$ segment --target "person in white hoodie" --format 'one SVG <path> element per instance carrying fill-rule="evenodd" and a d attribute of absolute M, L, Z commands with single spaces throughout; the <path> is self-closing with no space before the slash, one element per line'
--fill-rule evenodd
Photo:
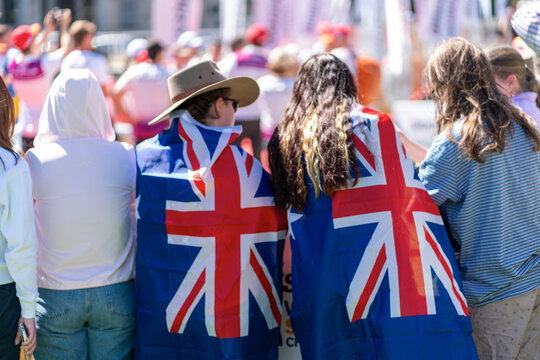
<path fill-rule="evenodd" d="M 28 354 L 32 353 L 36 344 L 35 315 L 37 291 L 36 262 L 36 233 L 34 219 L 30 173 L 26 162 L 13 146 L 11 139 L 13 135 L 15 121 L 13 101 L 3 80 L 0 77 L 0 189 L 0 256 L 0 360 L 13 360 L 19 358 L 19 349 L 16 345 L 20 342 L 21 336 L 18 324 L 23 321 L 30 339 L 22 344 L 22 348 Z"/>
<path fill-rule="evenodd" d="M 87 69 L 66 69 L 56 78 L 47 97 L 40 121 L 34 148 L 27 153 L 33 184 L 38 241 L 38 274 L 39 296 L 37 302 L 37 326 L 39 337 L 36 352 L 37 359 L 128 359 L 132 357 L 135 328 L 134 247 L 130 213 L 134 195 L 136 173 L 134 151 L 131 145 L 113 141 L 114 134 L 103 93 L 94 75 Z"/>

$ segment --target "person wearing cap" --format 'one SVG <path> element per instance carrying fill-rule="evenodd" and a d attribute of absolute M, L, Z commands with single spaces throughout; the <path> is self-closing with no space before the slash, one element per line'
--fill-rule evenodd
<path fill-rule="evenodd" d="M 172 54 L 175 62 L 169 66 L 168 69 L 171 74 L 195 64 L 201 60 L 197 55 L 203 44 L 203 40 L 195 31 L 186 31 L 180 34 L 172 48 Z"/>
<path fill-rule="evenodd" d="M 152 40 L 148 42 L 146 50 L 148 55 L 148 60 L 134 65 L 130 67 L 123 73 L 115 84 L 112 91 L 112 98 L 114 102 L 117 113 L 123 115 L 132 124 L 136 143 L 140 142 L 155 135 L 165 128 L 165 122 L 160 126 L 149 126 L 148 122 L 156 116 L 161 110 L 169 105 L 167 83 L 167 79 L 169 75 L 166 69 L 162 66 L 163 48 L 159 42 Z"/>
<path fill-rule="evenodd" d="M 93 72 L 101 86 L 105 95 L 108 95 L 106 84 L 110 75 L 108 63 L 106 57 L 94 51 L 92 43 L 96 29 L 96 25 L 90 21 L 84 20 L 77 20 L 71 24 L 69 31 L 72 40 L 71 45 L 73 49 L 64 59 L 61 66 L 61 70 L 72 68 L 76 68 L 80 69 L 87 68 Z"/>
<path fill-rule="evenodd" d="M 252 24 L 247 29 L 245 35 L 246 46 L 224 57 L 218 64 L 219 67 L 225 75 L 229 77 L 244 76 L 257 79 L 271 72 L 267 67 L 267 52 L 263 49 L 263 45 L 269 40 L 269 34 L 267 29 L 261 24 Z M 243 127 L 242 135 L 236 140 L 239 145 L 245 137 L 251 139 L 253 154 L 256 158 L 259 158 L 262 145 L 260 131 L 260 113 L 257 101 L 255 104 L 239 110 L 236 116 L 237 123 Z"/>
<path fill-rule="evenodd" d="M 205 61 L 178 72 L 168 78 L 169 94 L 172 105 L 151 121 L 151 125 L 166 122 L 170 125 L 157 136 L 142 142 L 136 147 L 137 163 L 137 314 L 136 355 L 138 359 L 164 358 L 223 359 L 242 358 L 277 359 L 277 350 L 280 340 L 281 256 L 286 227 L 285 215 L 276 210 L 269 177 L 259 162 L 241 148 L 231 144 L 243 129 L 234 125 L 236 108 L 253 104 L 260 93 L 255 80 L 246 77 L 226 78 L 213 61 Z"/>
<path fill-rule="evenodd" d="M 320 35 L 320 41 L 324 46 L 326 52 L 329 52 L 337 57 L 346 64 L 355 79 L 357 78 L 358 72 L 356 60 L 357 57 L 353 49 L 349 43 L 349 35 L 350 29 L 347 25 L 340 23 L 333 24 L 326 21 L 324 21 L 318 24 L 317 29 Z"/>
<path fill-rule="evenodd" d="M 39 24 L 27 25 L 21 25 L 14 29 L 11 38 L 11 44 L 22 51 L 8 63 L 8 72 L 11 76 L 14 90 L 19 100 L 19 126 L 22 127 L 23 149 L 25 151 L 33 146 L 33 140 L 37 133 L 40 114 L 48 92 L 54 78 L 59 70 L 66 48 L 64 47 L 49 53 L 42 53 L 42 46 L 50 35 L 55 29 L 57 25 L 52 19 L 51 11 L 44 17 L 44 31 L 39 33 L 41 28 Z M 58 23 L 62 35 L 67 34 L 67 28 L 72 19 L 69 9 L 62 13 Z"/>
<path fill-rule="evenodd" d="M 61 72 L 53 83 L 44 106 L 34 148 L 26 152 L 31 175 L 38 243 L 38 263 L 37 267 L 39 292 L 36 311 L 38 334 L 36 359 L 132 359 L 135 330 L 134 241 L 131 213 L 132 204 L 135 199 L 135 153 L 131 145 L 114 141 L 115 136 L 102 90 L 93 73 L 87 69 L 68 69 Z"/>

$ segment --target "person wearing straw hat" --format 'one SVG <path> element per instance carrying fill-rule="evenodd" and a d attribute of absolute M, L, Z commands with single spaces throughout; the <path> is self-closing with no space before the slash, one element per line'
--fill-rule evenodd
<path fill-rule="evenodd" d="M 137 312 L 136 359 L 165 358 L 199 359 L 204 358 L 252 358 L 277 359 L 277 350 L 280 339 L 279 327 L 281 315 L 281 257 L 286 227 L 285 215 L 276 210 L 268 175 L 257 160 L 238 146 L 232 144 L 242 130 L 240 126 L 234 126 L 236 109 L 253 103 L 260 93 L 257 84 L 252 78 L 242 77 L 227 79 L 214 62 L 206 61 L 180 71 L 167 78 L 171 105 L 149 123 L 154 124 L 169 120 L 169 126 L 155 137 L 145 140 L 137 146 L 137 231 L 138 235 L 137 264 Z"/>

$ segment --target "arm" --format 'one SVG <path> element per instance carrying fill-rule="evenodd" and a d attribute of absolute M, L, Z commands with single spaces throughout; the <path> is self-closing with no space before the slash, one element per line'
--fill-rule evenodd
<path fill-rule="evenodd" d="M 414 162 L 421 163 L 426 158 L 427 149 L 419 144 L 408 138 L 403 131 L 396 126 L 396 131 L 397 131 L 401 141 L 407 152 Z"/>
<path fill-rule="evenodd" d="M 125 109 L 121 101 L 126 91 L 126 89 L 122 89 L 118 91 L 117 92 L 114 88 L 111 95 L 111 97 L 113 101 L 115 110 L 117 114 L 122 116 L 126 118 L 129 122 L 129 123 L 134 124 L 134 120 L 133 119 Z"/>
<path fill-rule="evenodd" d="M 467 162 L 460 155 L 459 145 L 447 139 L 445 132 L 437 137 L 428 151 L 423 162 L 420 165 L 418 172 L 419 177 L 431 197 L 438 207 L 449 201 L 457 203 L 463 201 L 464 195 L 459 185 L 463 183 L 467 167 Z"/>
<path fill-rule="evenodd" d="M 7 246 L 5 254 L 6 263 L 10 274 L 15 282 L 18 296 L 21 306 L 21 319 L 28 331 L 29 339 L 23 343 L 23 348 L 27 354 L 31 354 L 36 345 L 35 316 L 37 289 L 36 236 L 31 181 L 29 169 L 24 159 L 19 158 L 18 163 L 5 173 L 5 190 L 1 196 L 0 229 L 7 242 Z M 20 340 L 19 333 L 15 340 L 17 344 Z"/>
<path fill-rule="evenodd" d="M 72 18 L 70 9 L 63 9 L 61 18 L 59 22 L 60 38 L 59 36 L 60 42 L 60 48 L 67 54 L 68 47 L 71 43 L 71 37 L 68 30 L 69 26 L 71 23 Z"/>

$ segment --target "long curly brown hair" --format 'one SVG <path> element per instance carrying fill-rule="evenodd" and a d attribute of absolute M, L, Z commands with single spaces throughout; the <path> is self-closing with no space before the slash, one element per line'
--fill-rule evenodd
<path fill-rule="evenodd" d="M 328 195 L 347 186 L 347 180 L 351 179 L 353 173 L 356 182 L 359 174 L 352 137 L 352 123 L 350 119 L 350 111 L 357 102 L 357 92 L 353 77 L 345 64 L 332 54 L 324 53 L 312 57 L 305 62 L 300 71 L 294 85 L 292 97 L 286 109 L 285 114 L 272 136 L 268 145 L 269 165 L 271 170 L 277 208 L 285 210 L 291 206 L 301 211 L 307 203 L 308 189 L 305 176 L 306 172 L 313 185 L 315 196 L 319 195 L 321 191 Z"/>
<path fill-rule="evenodd" d="M 534 151 L 540 150 L 540 137 L 533 123 L 518 109 L 510 104 L 497 88 L 492 68 L 483 50 L 463 38 L 452 38 L 439 45 L 428 62 L 426 69 L 426 77 L 436 104 L 438 116 L 437 121 L 438 134 L 445 130 L 450 141 L 457 141 L 451 134 L 451 130 L 454 123 L 463 119 L 459 144 L 462 151 L 471 159 L 481 162 L 485 161 L 485 155 L 495 152 L 502 152 L 505 146 L 505 137 L 508 132 L 512 133 L 512 124 L 518 124 L 524 129 L 525 133 L 533 139 L 535 143 Z"/>

